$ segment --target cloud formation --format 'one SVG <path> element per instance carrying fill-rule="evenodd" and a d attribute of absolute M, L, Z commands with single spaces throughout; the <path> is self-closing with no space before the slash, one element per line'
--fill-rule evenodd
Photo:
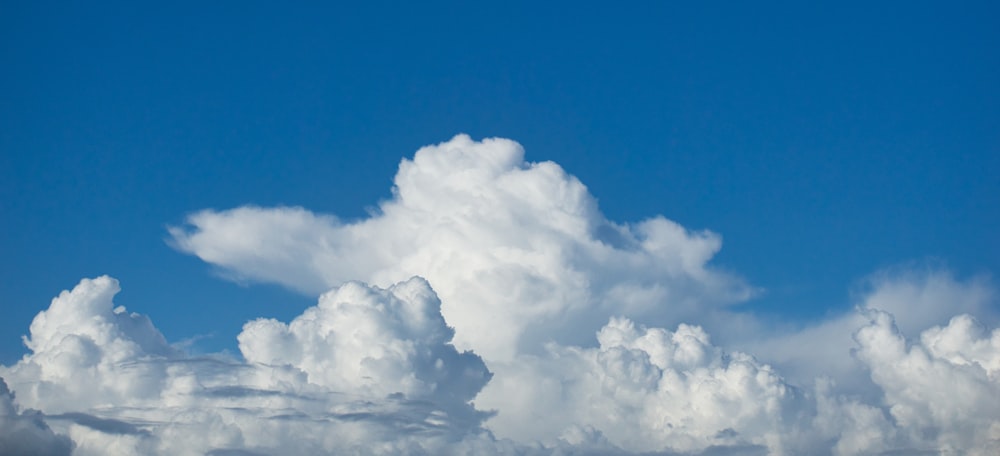
<path fill-rule="evenodd" d="M 874 274 L 853 311 L 803 328 L 773 326 L 727 308 L 755 292 L 739 278 L 708 265 L 722 243 L 716 233 L 689 230 L 660 216 L 629 225 L 607 221 L 582 183 L 551 162 L 527 163 L 519 144 L 499 138 L 476 142 L 463 135 L 423 149 L 400 164 L 392 196 L 369 218 L 348 223 L 300 208 L 245 207 L 192 214 L 186 226 L 170 229 L 176 247 L 240 277 L 277 283 L 318 296 L 318 303 L 287 323 L 267 318 L 247 322 L 238 337 L 241 358 L 223 355 L 193 356 L 169 344 L 148 318 L 114 305 L 119 283 L 110 277 L 87 279 L 56 298 L 32 323 L 25 344 L 31 352 L 16 364 L 0 369 L 0 455 L 37 450 L 53 454 L 448 454 L 817 454 L 848 455 L 894 453 L 995 454 L 1000 438 L 1000 329 L 996 329 L 996 293 L 988 279 L 959 280 L 942 270 Z"/>
<path fill-rule="evenodd" d="M 854 311 L 832 316 L 807 327 L 784 330 L 769 329 L 765 335 L 744 341 L 741 345 L 744 349 L 764 357 L 783 372 L 789 380 L 804 385 L 819 375 L 835 380 L 839 390 L 868 396 L 874 401 L 877 391 L 869 376 L 852 352 L 854 332 L 859 328 L 868 324 L 870 311 L 879 310 L 891 314 L 902 336 L 909 339 L 918 339 L 921 332 L 929 327 L 947 324 L 953 316 L 963 314 L 973 315 L 986 326 L 997 326 L 997 294 L 987 277 L 976 277 L 960 280 L 944 269 L 921 265 L 913 267 L 895 267 L 872 274 L 861 282 Z"/>
<path fill-rule="evenodd" d="M 472 400 L 491 376 L 481 359 L 471 352 L 459 353 L 450 343 L 455 332 L 446 325 L 440 311 L 440 301 L 424 279 L 412 278 L 384 290 L 350 282 L 321 296 L 318 305 L 307 310 L 288 325 L 272 319 L 260 319 L 247 323 L 238 337 L 240 350 L 247 362 L 270 366 L 288 366 L 304 374 L 308 383 L 326 386 L 332 390 L 377 397 L 401 394 L 410 399 L 423 399 L 460 407 Z"/>
<path fill-rule="evenodd" d="M 551 345 L 545 356 L 527 356 L 497 380 L 496 387 L 478 403 L 499 408 L 501 412 L 492 426 L 499 434 L 524 439 L 543 440 L 582 429 L 599 430 L 608 441 L 629 451 L 653 451 L 667 449 L 682 451 L 702 451 L 714 445 L 757 445 L 765 447 L 778 443 L 784 406 L 793 401 L 795 393 L 771 368 L 742 353 L 726 353 L 711 344 L 709 336 L 699 327 L 682 324 L 674 331 L 657 328 L 638 327 L 626 318 L 613 318 L 596 334 L 600 346 L 592 349 Z"/>
<path fill-rule="evenodd" d="M 69 455 L 72 448 L 72 442 L 66 436 L 57 436 L 45 422 L 43 417 L 39 412 L 32 410 L 20 411 L 15 403 L 15 398 L 4 381 L 0 377 L 0 455 L 45 456 Z"/>
<path fill-rule="evenodd" d="M 238 338 L 244 360 L 190 357 L 171 348 L 147 318 L 113 305 L 112 298 L 119 290 L 117 281 L 107 276 L 84 280 L 71 291 L 64 292 L 34 319 L 26 344 L 32 352 L 12 367 L 0 367 L 0 373 L 18 393 L 18 402 L 43 411 L 48 422 L 77 444 L 74 454 L 200 454 L 239 451 L 267 454 L 310 454 L 318 452 L 435 453 L 452 445 L 494 444 L 479 424 L 487 415 L 468 404 L 491 376 L 479 356 L 459 352 L 449 342 L 453 333 L 439 313 L 440 302 L 425 280 L 415 278 L 383 290 L 352 282 L 323 295 L 317 304 L 288 324 L 272 320 L 249 321 Z M 42 435 L 48 428 L 38 415 L 15 414 L 12 397 L 4 395 L 4 419 Z"/>
<path fill-rule="evenodd" d="M 956 316 L 944 327 L 935 326 L 921 333 L 919 342 L 910 343 L 900 334 L 891 315 L 885 312 L 871 311 L 871 323 L 857 332 L 854 339 L 858 342 L 857 357 L 871 370 L 871 378 L 884 391 L 884 400 L 904 439 L 921 449 L 939 450 L 945 453 L 977 454 L 982 455 L 994 454 L 1000 446 L 1000 329 L 988 332 L 973 318 L 966 314 Z"/>
<path fill-rule="evenodd" d="M 745 298 L 752 290 L 739 279 L 708 267 L 707 263 L 722 245 L 719 235 L 706 231 L 690 231 L 660 216 L 633 224 L 617 224 L 605 218 L 584 185 L 553 162 L 525 162 L 522 146 L 507 139 L 486 139 L 479 143 L 461 134 L 447 142 L 419 149 L 412 160 L 403 159 L 394 180 L 393 198 L 380 204 L 376 215 L 358 222 L 343 222 L 334 217 L 292 207 L 262 208 L 249 206 L 223 211 L 205 210 L 189 216 L 187 226 L 170 229 L 177 247 L 238 276 L 285 285 L 313 295 L 353 279 L 384 287 L 417 275 L 426 278 L 442 296 L 444 318 L 456 329 L 455 344 L 493 360 L 512 359 L 516 353 L 542 350 L 545 342 L 589 344 L 592 332 L 615 313 L 673 324 Z"/>
<path fill-rule="evenodd" d="M 248 322 L 238 337 L 243 360 L 220 357 L 192 357 L 169 347 L 148 319 L 112 304 L 118 282 L 101 276 L 60 294 L 33 322 L 27 342 L 33 352 L 0 373 L 20 395 L 16 397 L 0 383 L 0 454 L 116 454 L 463 453 L 512 454 L 626 454 L 637 452 L 676 454 L 876 454 L 895 451 L 991 454 L 1000 443 L 1000 329 L 988 330 L 966 313 L 955 317 L 947 324 L 926 329 L 915 340 L 903 337 L 887 311 L 861 310 L 865 323 L 854 331 L 854 358 L 877 387 L 878 397 L 871 401 L 838 392 L 834 381 L 820 377 L 811 385 L 791 384 L 773 367 L 748 354 L 720 349 L 701 327 L 681 324 L 674 330 L 638 325 L 624 317 L 612 317 L 595 335 L 597 347 L 548 344 L 544 353 L 522 355 L 493 379 L 480 357 L 448 344 L 452 333 L 440 314 L 438 298 L 424 279 L 415 278 L 384 289 L 351 282 L 322 295 L 318 303 L 288 323 L 265 319 Z"/>

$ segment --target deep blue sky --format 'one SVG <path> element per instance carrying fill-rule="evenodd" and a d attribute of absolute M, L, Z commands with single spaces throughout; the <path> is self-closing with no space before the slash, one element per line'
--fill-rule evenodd
<path fill-rule="evenodd" d="M 314 301 L 271 286 L 241 286 L 215 278 L 207 266 L 166 246 L 166 226 L 201 208 L 288 204 L 354 218 L 388 195 L 397 162 L 420 147 L 458 134 L 511 137 L 526 146 L 528 160 L 555 160 L 589 187 L 610 219 L 630 222 L 660 213 L 692 229 L 709 228 L 726 239 L 715 264 L 740 274 L 769 291 L 747 306 L 758 311 L 803 321 L 848 306 L 850 286 L 877 269 L 910 261 L 939 261 L 964 276 L 999 272 L 1000 177 L 1000 10 L 995 3 L 837 2 L 824 5 L 647 2 L 623 6 L 591 4 L 375 4 L 344 6 L 222 2 L 144 5 L 2 1 L 0 5 L 0 297 L 0 362 L 9 363 L 24 353 L 19 337 L 54 295 L 83 278 L 108 273 L 123 282 L 118 303 L 151 316 L 171 342 L 200 335 L 198 350 L 232 349 L 243 321 L 260 316 L 289 318 Z"/>

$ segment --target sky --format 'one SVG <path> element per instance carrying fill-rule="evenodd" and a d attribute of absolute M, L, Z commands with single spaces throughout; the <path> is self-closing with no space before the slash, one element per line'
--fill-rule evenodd
<path fill-rule="evenodd" d="M 988 1 L 945 4 L 647 2 L 613 6 L 587 2 L 465 4 L 454 2 L 277 5 L 266 2 L 163 3 L 5 2 L 0 2 L 0 241 L 0 421 L 21 433 L 0 433 L 0 453 L 95 454 L 113 447 L 122 454 L 425 453 L 458 453 L 870 454 L 895 451 L 988 454 L 1000 446 L 1000 300 L 995 275 L 1000 269 L 1000 51 L 1000 8 Z M 200 434 L 181 444 L 170 436 Z"/>

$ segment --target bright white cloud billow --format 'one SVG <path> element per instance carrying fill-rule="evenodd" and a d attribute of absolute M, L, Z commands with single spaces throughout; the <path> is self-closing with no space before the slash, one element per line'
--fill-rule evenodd
<path fill-rule="evenodd" d="M 857 356 L 871 371 L 872 380 L 884 390 L 884 401 L 907 440 L 925 449 L 939 449 L 946 453 L 995 454 L 1000 445 L 1000 328 L 989 333 L 971 317 L 965 314 L 954 317 L 947 326 L 928 329 L 921 334 L 919 343 L 910 343 L 899 333 L 890 314 L 876 311 L 871 314 L 872 323 L 856 333 L 855 337 L 859 345 Z"/>
<path fill-rule="evenodd" d="M 196 357 L 170 345 L 147 317 L 114 306 L 118 283 L 109 277 L 90 278 L 58 296 L 32 323 L 25 342 L 30 352 L 18 363 L 0 368 L 0 454 L 73 454 L 77 455 L 442 454 L 996 454 L 1000 444 L 1000 329 L 996 329 L 996 291 L 987 279 L 958 280 L 942 270 L 873 275 L 854 311 L 802 328 L 774 327 L 726 308 L 753 293 L 740 279 L 708 266 L 722 244 L 715 233 L 690 231 L 660 216 L 631 225 L 607 221 L 584 186 L 554 163 L 529 163 L 518 144 L 501 138 L 477 142 L 460 135 L 449 142 L 423 148 L 399 166 L 393 196 L 368 219 L 347 223 L 299 208 L 243 208 L 195 213 L 184 227 L 170 230 L 178 247 L 238 276 L 278 283 L 318 296 L 317 304 L 288 322 L 264 318 L 246 322 L 238 337 L 241 359 L 220 355 Z"/>
<path fill-rule="evenodd" d="M 706 267 L 721 245 L 720 237 L 708 231 L 692 232 L 660 216 L 628 226 L 607 221 L 584 185 L 553 162 L 526 163 L 521 145 L 506 139 L 487 139 L 479 143 L 462 134 L 447 142 L 419 149 L 412 160 L 403 160 L 395 177 L 394 198 L 380 204 L 377 216 L 349 224 L 299 208 L 243 207 L 225 211 L 203 211 L 190 216 L 187 227 L 170 230 L 178 247 L 235 274 L 257 280 L 272 281 L 315 295 L 351 279 L 384 286 L 416 276 L 425 277 L 441 295 L 443 316 L 456 329 L 455 344 L 463 349 L 471 349 L 491 360 L 510 359 L 517 353 L 540 350 L 545 342 L 589 343 L 593 332 L 614 313 L 675 324 L 747 296 L 750 290 L 738 279 Z"/>
<path fill-rule="evenodd" d="M 648 451 L 668 448 L 681 451 L 703 450 L 714 445 L 758 445 L 766 447 L 779 444 L 784 410 L 794 402 L 795 392 L 769 367 L 742 353 L 726 353 L 711 344 L 709 336 L 700 328 L 682 324 L 675 331 L 638 327 L 628 319 L 614 318 L 597 333 L 599 347 L 590 349 L 550 345 L 544 356 L 525 356 L 502 377 L 498 377 L 491 394 L 481 404 L 502 410 L 494 426 L 499 433 L 524 439 L 544 440 L 579 428 L 599 430 L 611 442 L 631 451 Z"/>
<path fill-rule="evenodd" d="M 441 317 L 439 299 L 423 279 L 414 278 L 383 290 L 351 282 L 321 296 L 318 305 L 309 309 L 287 325 L 272 319 L 248 322 L 238 337 L 242 354 L 248 362 L 271 366 L 289 366 L 304 374 L 308 383 L 323 385 L 337 391 L 381 397 L 400 393 L 411 399 L 427 399 L 461 408 L 474 397 L 491 377 L 480 357 L 469 352 L 459 353 L 450 343 L 454 332 Z"/>
<path fill-rule="evenodd" d="M 114 278 L 83 280 L 78 286 L 54 299 L 49 309 L 36 316 L 26 343 L 32 352 L 14 366 L 0 368 L 0 374 L 17 393 L 19 404 L 40 410 L 53 427 L 69 435 L 76 444 L 75 454 L 203 454 L 214 451 L 237 450 L 271 454 L 314 454 L 318 452 L 435 453 L 454 445 L 462 448 L 497 444 L 478 425 L 486 415 L 467 404 L 491 376 L 480 358 L 470 353 L 459 353 L 449 342 L 452 333 L 441 318 L 438 299 L 425 281 L 416 278 L 383 290 L 352 283 L 323 295 L 318 303 L 288 325 L 272 320 L 249 321 L 238 339 L 246 362 L 222 358 L 192 358 L 169 348 L 147 318 L 113 307 L 112 298 L 119 288 Z M 10 397 L 5 397 L 4 419 L 25 427 L 33 423 L 41 435 L 46 429 L 40 418 L 14 413 Z M 0 447 L 0 454 L 11 454 L 14 447 Z"/>
<path fill-rule="evenodd" d="M 779 368 L 787 378 L 800 384 L 806 384 L 819 375 L 834 379 L 840 390 L 863 395 L 870 395 L 878 393 L 864 367 L 852 353 L 854 331 L 868 323 L 868 311 L 879 310 L 892 314 L 897 327 L 903 336 L 910 339 L 920 338 L 920 332 L 929 327 L 946 325 L 953 316 L 961 314 L 975 315 L 985 325 L 996 326 L 998 321 L 996 311 L 997 294 L 989 281 L 982 277 L 959 280 L 945 270 L 921 267 L 910 269 L 894 268 L 871 275 L 863 281 L 863 292 L 857 296 L 856 311 L 833 316 L 808 327 L 786 331 L 771 331 L 767 334 L 742 342 L 742 347 L 765 358 Z"/>

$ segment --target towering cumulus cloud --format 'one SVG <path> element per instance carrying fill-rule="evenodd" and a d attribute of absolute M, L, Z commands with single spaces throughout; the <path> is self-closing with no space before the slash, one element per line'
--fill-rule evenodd
<path fill-rule="evenodd" d="M 369 218 L 351 223 L 300 208 L 245 207 L 195 213 L 171 232 L 175 246 L 239 277 L 281 284 L 318 298 L 318 303 L 287 323 L 267 318 L 246 322 L 238 338 L 240 356 L 193 356 L 169 344 L 149 320 L 112 303 L 118 283 L 109 277 L 84 280 L 34 319 L 24 343 L 31 352 L 16 364 L 0 368 L 0 455 L 15 454 L 587 454 L 954 454 L 993 455 L 1000 450 L 1000 329 L 996 329 L 997 292 L 989 279 L 958 280 L 943 270 L 876 273 L 853 311 L 802 327 L 765 321 L 729 308 L 755 292 L 738 277 L 709 266 L 722 241 L 709 231 L 691 231 L 660 216 L 624 225 L 605 218 L 584 185 L 551 162 L 526 162 L 520 145 L 500 138 L 477 142 L 462 134 L 445 143 L 423 148 L 399 165 L 392 196 Z"/>
<path fill-rule="evenodd" d="M 203 211 L 190 216 L 187 227 L 170 230 L 179 248 L 243 277 L 284 284 L 307 293 L 318 293 L 348 280 L 361 280 L 383 286 L 418 275 L 428 279 L 442 297 L 444 317 L 456 329 L 455 344 L 492 359 L 510 359 L 520 351 L 538 350 L 546 340 L 586 344 L 609 314 L 623 313 L 674 323 L 746 296 L 750 290 L 737 279 L 705 267 L 721 245 L 719 237 L 711 232 L 692 232 L 660 216 L 632 225 L 619 225 L 604 218 L 585 186 L 553 162 L 526 163 L 521 145 L 507 139 L 490 139 L 478 143 L 462 134 L 445 143 L 420 149 L 411 160 L 402 160 L 395 178 L 394 197 L 380 204 L 379 214 L 358 222 L 341 224 L 335 217 L 314 214 L 304 209 L 243 207 L 221 212 Z"/>

